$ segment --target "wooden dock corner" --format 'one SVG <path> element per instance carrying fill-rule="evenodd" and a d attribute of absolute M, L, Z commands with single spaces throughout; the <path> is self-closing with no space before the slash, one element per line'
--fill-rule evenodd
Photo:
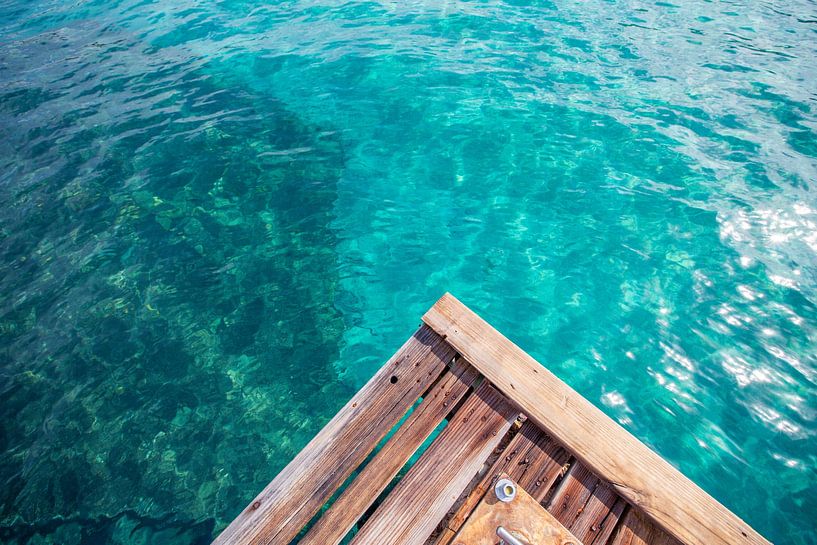
<path fill-rule="evenodd" d="M 454 538 L 472 534 L 463 530 L 479 505 L 485 505 L 499 476 L 510 479 L 533 509 L 543 508 L 542 518 L 560 526 L 552 542 L 565 545 L 564 535 L 585 545 L 700 545 L 769 544 L 762 536 L 451 295 L 446 293 L 422 318 L 423 324 L 381 369 L 215 540 L 214 545 L 274 544 L 335 545 L 345 540 L 354 545 L 453 545 Z M 442 426 L 438 434 L 410 469 L 394 482 L 414 453 Z M 316 516 L 344 482 L 346 486 L 320 516 Z M 514 535 L 526 544 L 522 527 Z M 377 448 L 389 432 L 389 440 Z"/>

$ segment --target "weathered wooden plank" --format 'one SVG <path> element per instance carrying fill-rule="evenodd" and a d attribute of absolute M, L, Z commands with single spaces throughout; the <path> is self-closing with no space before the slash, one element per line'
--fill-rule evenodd
<path fill-rule="evenodd" d="M 352 545 L 422 545 L 436 526 L 508 430 L 518 413 L 491 385 L 484 381 L 467 399 L 446 427 L 375 512 L 352 541 Z"/>
<path fill-rule="evenodd" d="M 459 529 L 464 521 L 479 501 L 481 494 L 473 499 L 476 490 L 491 480 L 491 471 L 507 453 L 511 443 L 517 435 L 525 419 L 520 415 L 500 442 L 494 449 L 451 507 L 438 523 L 437 527 L 428 538 L 425 545 L 441 545 L 449 543 L 455 533 L 447 526 L 462 513 L 462 518 L 458 524 L 454 524 L 455 529 Z M 464 505 L 470 501 L 470 505 Z"/>
<path fill-rule="evenodd" d="M 544 431 L 553 436 L 595 473 L 611 484 L 615 491 L 684 543 L 692 545 L 770 544 L 761 535 L 563 382 L 452 296 L 446 293 L 423 317 L 423 321 L 445 337 L 447 341 Z"/>
<path fill-rule="evenodd" d="M 339 543 L 410 458 L 446 416 L 466 394 L 479 374 L 462 359 L 458 359 L 431 389 L 422 401 L 371 461 L 363 469 L 341 495 L 298 543 L 302 545 L 334 545 Z"/>
<path fill-rule="evenodd" d="M 515 481 L 533 496 L 539 503 L 560 475 L 561 476 L 571 456 L 564 448 L 540 430 L 531 422 L 525 422 L 531 426 L 531 431 L 523 430 L 523 435 L 529 438 L 530 446 L 519 461 L 519 466 L 526 468 L 523 472 Z"/>
<path fill-rule="evenodd" d="M 575 520 L 579 515 L 590 498 L 598 480 L 587 467 L 580 463 L 574 463 L 546 507 L 561 523 L 570 528 Z"/>
<path fill-rule="evenodd" d="M 627 506 L 627 502 L 620 497 L 605 483 L 599 482 L 583 511 L 574 522 L 571 531 L 581 540 L 584 545 L 602 545 L 607 542 Z"/>
<path fill-rule="evenodd" d="M 658 527 L 645 517 L 638 509 L 630 507 L 627 511 L 621 523 L 616 530 L 614 535 L 608 542 L 609 545 L 680 545 L 677 540 Z"/>
<path fill-rule="evenodd" d="M 454 356 L 454 351 L 442 338 L 424 325 L 406 343 L 249 505 L 214 541 L 214 545 L 241 544 L 288 544 L 315 514 L 337 488 L 365 458 L 374 447 L 408 410 L 422 393 L 437 379 Z"/>
<path fill-rule="evenodd" d="M 502 453 L 480 481 L 470 492 L 446 523 L 446 527 L 454 533 L 459 530 L 483 496 L 492 486 L 499 474 L 506 474 L 539 501 L 560 474 L 564 465 L 570 457 L 568 453 L 540 430 L 531 421 L 526 421 Z M 453 534 L 442 532 L 436 543 L 448 543 Z"/>
<path fill-rule="evenodd" d="M 577 537 L 585 545 L 602 544 L 608 539 L 626 504 L 603 482 L 579 462 L 572 466 L 547 506 L 548 510 Z"/>

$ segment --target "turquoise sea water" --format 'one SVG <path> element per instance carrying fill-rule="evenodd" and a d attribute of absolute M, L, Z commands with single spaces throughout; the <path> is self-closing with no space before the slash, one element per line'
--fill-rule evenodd
<path fill-rule="evenodd" d="M 817 544 L 817 7 L 813 2 L 729 1 L 380 2 L 139 0 L 1 0 L 0 16 L 0 541 L 11 544 L 208 543 L 413 331 L 425 309 L 448 289 L 775 543 Z"/>

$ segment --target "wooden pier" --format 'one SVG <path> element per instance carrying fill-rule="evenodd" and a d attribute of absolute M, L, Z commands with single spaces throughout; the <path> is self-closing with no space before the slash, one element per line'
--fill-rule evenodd
<path fill-rule="evenodd" d="M 270 544 L 335 545 L 344 540 L 354 545 L 475 545 L 501 542 L 496 532 L 505 531 L 505 543 L 532 545 L 703 545 L 768 544 L 758 533 L 448 293 L 423 316 L 423 324 L 405 344 L 294 459 L 213 542 L 218 545 Z M 393 484 L 400 470 L 442 424 L 446 424 L 414 464 Z M 514 493 L 509 500 L 496 485 L 500 478 Z M 345 483 L 327 510 L 321 509 Z"/>

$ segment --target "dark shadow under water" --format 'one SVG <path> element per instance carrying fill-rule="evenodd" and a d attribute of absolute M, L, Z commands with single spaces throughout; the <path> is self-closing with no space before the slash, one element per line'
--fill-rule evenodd
<path fill-rule="evenodd" d="M 6 181 L 0 188 L 0 258 L 5 265 L 0 281 L 0 509 L 0 535 L 5 543 L 207 543 L 219 512 L 236 512 L 276 473 L 337 407 L 313 415 L 313 407 L 335 398 L 339 406 L 351 393 L 337 381 L 333 368 L 343 327 L 331 306 L 315 306 L 314 301 L 331 301 L 336 283 L 331 222 L 336 180 L 344 162 L 342 146 L 336 134 L 306 124 L 276 101 L 233 85 L 225 90 L 205 68 L 181 71 L 172 57 L 143 70 L 123 69 L 116 53 L 126 39 L 116 34 L 104 45 L 77 31 L 62 63 L 77 68 L 52 91 L 34 88 L 5 89 L 0 97 L 0 108 L 15 155 L 5 157 Z M 55 66 L 51 56 L 66 40 L 45 36 L 29 43 L 24 62 Z"/>

